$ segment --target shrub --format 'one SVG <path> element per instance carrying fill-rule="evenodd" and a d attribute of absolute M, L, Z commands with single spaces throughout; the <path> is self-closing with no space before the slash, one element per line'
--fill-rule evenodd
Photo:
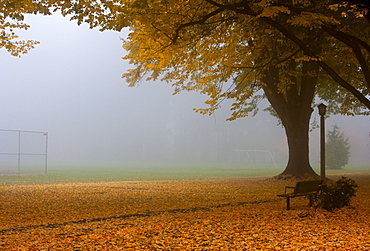
<path fill-rule="evenodd" d="M 327 137 L 328 140 L 326 144 L 326 165 L 327 169 L 340 169 L 348 163 L 350 155 L 350 148 L 349 139 L 344 137 L 344 132 L 340 133 L 340 128 L 336 125 L 332 126 L 332 130 L 328 132 Z"/>
<path fill-rule="evenodd" d="M 341 208 L 345 206 L 349 206 L 350 204 L 351 198 L 355 196 L 357 191 L 358 186 L 354 180 L 345 177 L 341 177 L 338 181 L 323 187 L 321 191 L 315 196 L 314 200 L 316 208 L 322 208 L 327 210 L 332 211 L 337 208 Z"/>

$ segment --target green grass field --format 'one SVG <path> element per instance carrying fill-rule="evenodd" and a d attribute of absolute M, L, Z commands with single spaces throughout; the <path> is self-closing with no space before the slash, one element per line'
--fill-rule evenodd
<path fill-rule="evenodd" d="M 14 176 L 0 176 L 0 184 L 33 184 L 83 182 L 116 181 L 123 180 L 169 180 L 192 179 L 224 178 L 251 177 L 272 177 L 279 174 L 284 170 L 284 166 L 277 167 L 273 166 L 258 167 L 253 169 L 244 165 L 226 164 L 170 164 L 138 164 L 126 165 L 108 164 L 105 166 L 84 165 L 86 166 L 75 166 L 53 167 L 49 169 L 46 176 L 42 171 L 34 173 L 23 173 L 19 177 L 16 172 Z M 327 174 L 366 173 L 370 173 L 370 167 L 360 166 L 348 167 L 341 170 L 327 170 Z M 314 167 L 315 171 L 319 174 L 319 167 Z"/>

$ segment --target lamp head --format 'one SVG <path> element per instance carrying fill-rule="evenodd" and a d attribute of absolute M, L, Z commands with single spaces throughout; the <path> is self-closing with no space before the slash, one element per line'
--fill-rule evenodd
<path fill-rule="evenodd" d="M 318 105 L 319 115 L 321 116 L 325 116 L 326 112 L 326 110 L 327 106 L 325 104 L 321 103 Z"/>

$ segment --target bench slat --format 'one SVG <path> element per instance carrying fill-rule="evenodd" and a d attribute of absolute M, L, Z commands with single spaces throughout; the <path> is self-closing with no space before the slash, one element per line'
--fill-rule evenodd
<path fill-rule="evenodd" d="M 321 180 L 315 180 L 313 181 L 305 181 L 297 182 L 297 184 L 294 191 L 295 194 L 307 193 L 316 192 L 320 189 L 320 185 L 321 186 L 323 181 Z"/>

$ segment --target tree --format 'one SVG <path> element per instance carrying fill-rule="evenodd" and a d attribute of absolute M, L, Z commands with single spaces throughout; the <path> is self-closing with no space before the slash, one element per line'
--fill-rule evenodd
<path fill-rule="evenodd" d="M 37 13 L 50 14 L 49 10 L 49 6 L 41 3 L 36 3 L 30 0 L 20 0 L 16 1 L 0 1 L 0 48 L 5 48 L 11 55 L 19 57 L 23 54 L 27 54 L 29 50 L 34 48 L 35 45 L 39 44 L 39 42 L 32 40 L 16 40 L 19 38 L 14 31 L 18 29 L 23 29 L 27 30 L 30 26 L 23 22 L 25 13 Z"/>
<path fill-rule="evenodd" d="M 134 21 L 130 26 L 132 30 L 129 40 L 124 43 L 125 49 L 129 51 L 127 58 L 138 67 L 123 76 L 133 85 L 147 75 L 149 80 L 164 76 L 163 80 L 172 81 L 176 92 L 183 90 L 197 90 L 208 95 L 211 99 L 206 102 L 210 108 L 196 110 L 204 114 L 209 114 L 218 108 L 221 101 L 227 98 L 235 99 L 232 109 L 233 113 L 231 119 L 246 116 L 248 112 L 256 108 L 255 104 L 261 96 L 255 95 L 261 88 L 285 127 L 289 149 L 289 161 L 282 175 L 291 175 L 298 177 L 307 175 L 316 176 L 309 163 L 308 152 L 308 140 L 309 122 L 312 111 L 311 104 L 316 94 L 333 104 L 340 101 L 339 105 L 331 105 L 333 111 L 352 114 L 362 111 L 364 106 L 370 108 L 366 92 L 369 88 L 366 81 L 357 82 L 366 74 L 368 55 L 366 51 L 357 49 L 367 37 L 356 39 L 340 30 L 347 30 L 350 22 L 351 32 L 369 31 L 368 23 L 361 18 L 343 17 L 340 13 L 342 6 L 321 5 L 314 1 L 297 1 L 295 5 L 288 1 L 263 1 L 259 2 L 243 1 L 223 3 L 207 0 L 203 1 L 154 4 L 133 5 L 128 7 L 128 12 L 136 14 Z M 342 39 L 341 35 L 351 38 L 355 45 Z M 338 84 L 351 93 L 351 95 L 338 88 Z M 347 75 L 345 80 L 342 72 L 344 68 Z M 227 79 L 233 79 L 233 83 L 228 85 Z M 340 23 L 347 24 L 337 29 Z M 335 92 L 327 91 L 336 88 Z"/>
<path fill-rule="evenodd" d="M 328 132 L 327 136 L 326 151 L 326 167 L 329 169 L 340 169 L 344 166 L 348 164 L 348 162 L 350 155 L 350 146 L 348 138 L 344 138 L 344 132 L 340 133 L 340 129 L 337 125 L 333 125 L 332 130 Z"/>
<path fill-rule="evenodd" d="M 144 79 L 150 80 L 159 78 L 172 83 L 175 93 L 185 90 L 194 90 L 209 95 L 208 107 L 195 110 L 203 114 L 212 114 L 225 99 L 234 99 L 230 121 L 258 111 L 257 104 L 261 98 L 266 97 L 272 105 L 271 111 L 279 117 L 286 131 L 289 149 L 289 160 L 286 168 L 282 175 L 292 175 L 298 177 L 306 175 L 316 176 L 309 163 L 308 133 L 313 100 L 316 96 L 328 102 L 332 113 L 353 114 L 366 113 L 370 108 L 370 73 L 368 64 L 370 55 L 369 36 L 370 30 L 369 23 L 364 16 L 365 7 L 336 1 L 296 0 L 263 0 L 259 1 L 241 0 L 230 1 L 222 0 L 169 0 L 165 1 L 145 0 L 118 1 L 114 0 L 88 1 L 68 1 L 50 0 L 41 2 L 45 5 L 59 9 L 66 15 L 70 15 L 80 23 L 87 22 L 92 27 L 119 30 L 125 27 L 130 27 L 131 32 L 128 39 L 124 43 L 124 48 L 130 53 L 125 57 L 137 67 L 122 75 L 131 86 Z"/>

